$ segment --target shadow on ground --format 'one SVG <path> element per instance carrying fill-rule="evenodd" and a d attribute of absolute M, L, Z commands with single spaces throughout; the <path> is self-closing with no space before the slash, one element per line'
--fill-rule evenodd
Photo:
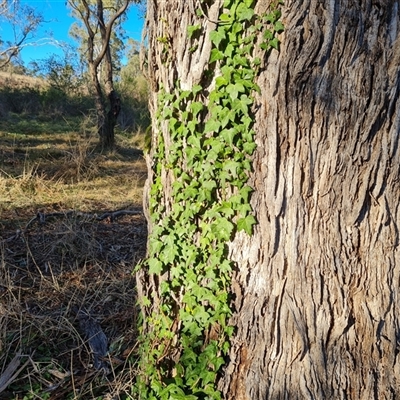
<path fill-rule="evenodd" d="M 24 354 L 27 365 L 1 394 L 0 398 L 25 398 L 24 395 L 34 393 L 36 398 L 62 399 L 67 398 L 91 399 L 107 394 L 113 398 L 128 398 L 134 380 L 137 339 L 137 302 L 134 276 L 132 272 L 136 264 L 145 257 L 147 234 L 146 221 L 138 208 L 131 208 L 132 213 L 99 220 L 96 214 L 74 212 L 69 214 L 58 212 L 54 216 L 41 219 L 34 215 L 15 225 L 10 220 L 4 223 L 0 236 L 0 337 L 2 347 L 0 358 L 0 377 L 2 372 L 2 366 L 7 366 L 16 354 Z M 108 352 L 105 362 L 108 366 L 108 372 L 97 370 L 93 364 L 93 356 L 87 339 L 81 330 L 77 316 L 77 310 L 85 310 L 100 326 L 106 337 Z"/>

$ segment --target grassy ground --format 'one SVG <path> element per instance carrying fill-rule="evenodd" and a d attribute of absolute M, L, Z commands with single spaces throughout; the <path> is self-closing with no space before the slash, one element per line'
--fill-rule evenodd
<path fill-rule="evenodd" d="M 135 373 L 136 332 L 135 325 L 137 310 L 134 278 L 132 271 L 137 262 L 144 257 L 146 245 L 146 224 L 141 212 L 142 187 L 147 173 L 141 150 L 142 135 L 119 135 L 117 139 L 118 147 L 112 152 L 102 155 L 96 148 L 97 139 L 85 130 L 80 119 L 29 118 L 10 114 L 7 119 L 0 122 L 0 399 L 128 399 Z M 95 368 L 90 338 L 82 323 L 82 315 L 93 321 L 106 340 L 108 353 L 102 362 L 107 368 L 100 370 Z M 112 214 L 116 209 L 127 212 Z"/>

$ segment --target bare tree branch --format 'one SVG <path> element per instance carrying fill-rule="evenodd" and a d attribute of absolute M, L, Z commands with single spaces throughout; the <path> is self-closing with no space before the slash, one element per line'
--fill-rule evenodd
<path fill-rule="evenodd" d="M 0 50 L 0 67 L 3 67 L 9 63 L 12 59 L 12 58 L 17 56 L 30 37 L 37 29 L 44 20 L 42 15 L 37 13 L 35 9 L 29 6 L 20 4 L 20 1 L 16 0 L 11 1 L 3 0 L 0 4 L 0 23 L 11 25 L 14 33 L 14 41 L 3 42 L 0 40 L 2 47 Z"/>

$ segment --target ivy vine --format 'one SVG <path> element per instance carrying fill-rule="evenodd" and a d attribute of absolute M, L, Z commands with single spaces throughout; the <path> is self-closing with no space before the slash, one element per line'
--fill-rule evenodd
<path fill-rule="evenodd" d="M 252 56 L 256 45 L 266 52 L 279 46 L 277 34 L 284 29 L 280 19 L 279 1 L 273 4 L 266 15 L 255 15 L 254 0 L 224 0 L 216 30 L 211 32 L 212 50 L 205 78 L 215 81 L 214 89 L 206 96 L 200 83 L 189 90 L 183 90 L 178 81 L 172 91 L 161 90 L 158 99 L 157 121 L 167 121 L 172 145 L 165 145 L 160 124 L 153 157 L 154 178 L 150 191 L 150 212 L 152 231 L 149 240 L 149 255 L 145 266 L 148 274 L 159 279 L 161 302 L 151 315 L 145 316 L 147 326 L 151 326 L 150 332 L 144 332 L 141 338 L 141 369 L 137 387 L 141 399 L 220 399 L 221 395 L 216 387 L 217 375 L 226 359 L 234 329 L 228 322 L 231 315 L 229 294 L 233 264 L 227 257 L 227 244 L 239 230 L 251 235 L 255 221 L 250 204 L 252 189 L 247 183 L 252 166 L 251 157 L 255 149 L 252 109 L 254 92 L 259 90 L 255 82 L 261 60 Z M 164 190 L 162 176 L 173 176 L 172 192 L 168 204 L 163 200 Z M 202 33 L 202 24 L 188 27 L 188 37 L 193 43 L 192 49 L 196 49 L 195 36 Z M 154 299 L 142 298 L 143 305 L 149 307 Z M 200 9 L 197 15 L 206 17 Z"/>

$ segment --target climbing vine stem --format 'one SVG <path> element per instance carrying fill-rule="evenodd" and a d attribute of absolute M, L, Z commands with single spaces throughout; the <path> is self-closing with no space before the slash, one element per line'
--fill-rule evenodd
<path fill-rule="evenodd" d="M 153 180 L 150 192 L 150 214 L 152 230 L 149 239 L 149 255 L 144 267 L 149 277 L 158 284 L 157 305 L 154 298 L 141 298 L 142 305 L 152 311 L 143 316 L 146 328 L 141 337 L 141 371 L 137 387 L 141 399 L 220 399 L 221 395 L 216 387 L 217 375 L 227 356 L 234 328 L 227 323 L 231 315 L 229 292 L 233 265 L 227 256 L 227 244 L 239 230 L 251 235 L 255 221 L 250 203 L 252 189 L 247 183 L 252 166 L 251 157 L 255 149 L 252 108 L 254 91 L 260 91 L 255 82 L 261 60 L 253 56 L 256 44 L 265 52 L 278 47 L 277 34 L 283 30 L 278 3 L 274 4 L 266 15 L 255 15 L 254 0 L 224 0 L 216 29 L 209 34 L 212 45 L 208 69 L 204 74 L 203 81 L 212 82 L 212 89 L 205 97 L 202 81 L 188 90 L 183 90 L 178 80 L 173 90 L 161 89 L 158 96 L 156 137 L 153 142 Z M 203 24 L 188 27 L 188 41 L 194 41 L 197 34 L 201 34 Z M 168 200 L 164 198 L 166 177 L 172 182 Z M 163 134 L 163 123 L 168 125 L 168 144 Z M 199 10 L 198 15 L 206 19 L 203 10 Z"/>

